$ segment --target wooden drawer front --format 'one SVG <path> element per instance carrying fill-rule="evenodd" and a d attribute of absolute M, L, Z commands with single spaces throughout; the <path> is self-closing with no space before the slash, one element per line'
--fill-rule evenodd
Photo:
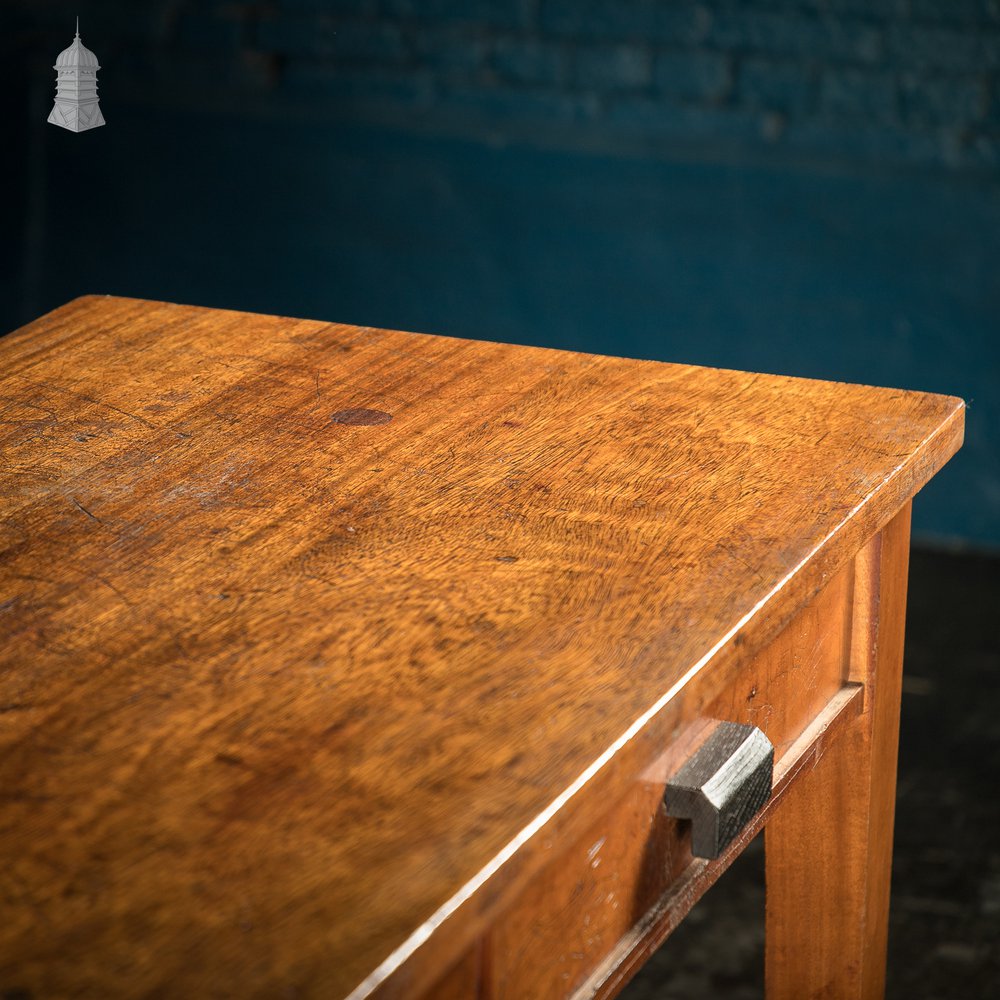
<path fill-rule="evenodd" d="M 481 995 L 482 949 L 482 942 L 477 942 L 445 973 L 426 994 L 429 1000 L 469 1000 Z"/>
<path fill-rule="evenodd" d="M 489 986 L 484 995 L 501 1000 L 566 997 L 578 989 L 581 996 L 606 993 L 600 968 L 629 950 L 623 943 L 636 936 L 636 930 L 692 871 L 720 863 L 691 859 L 686 824 L 667 817 L 662 804 L 665 782 L 691 751 L 688 735 L 698 727 L 696 722 L 682 727 L 675 743 L 610 809 L 567 849 L 557 855 L 498 918 L 486 945 L 489 957 L 484 970 Z M 789 749 L 844 686 L 849 652 L 852 573 L 849 565 L 807 606 L 802 609 L 772 644 L 737 671 L 737 679 L 698 715 L 757 725 L 775 745 L 776 775 Z M 694 901 L 680 901 L 685 913 Z"/>

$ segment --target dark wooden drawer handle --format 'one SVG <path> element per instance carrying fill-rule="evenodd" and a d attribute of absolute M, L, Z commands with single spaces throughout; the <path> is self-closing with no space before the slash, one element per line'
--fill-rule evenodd
<path fill-rule="evenodd" d="M 766 803 L 771 793 L 774 750 L 768 738 L 755 726 L 720 721 L 694 754 L 666 783 L 665 804 L 668 816 L 692 820 L 692 855 L 714 860 L 738 834 L 759 809 Z"/>

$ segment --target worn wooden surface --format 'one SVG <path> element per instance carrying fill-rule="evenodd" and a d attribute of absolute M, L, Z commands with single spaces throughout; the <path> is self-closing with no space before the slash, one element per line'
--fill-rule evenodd
<path fill-rule="evenodd" d="M 159 995 L 398 995 L 426 990 L 455 962 L 459 977 L 477 937 L 558 842 L 576 837 L 661 753 L 681 718 L 730 688 L 740 662 L 767 641 L 960 446 L 964 408 L 955 398 L 450 339 L 105 297 L 79 299 L 0 342 L 0 895 L 0 975 L 7 989 L 103 996 L 159 991 Z"/>
<path fill-rule="evenodd" d="M 908 503 L 889 525 L 858 553 L 855 564 L 855 589 L 850 680 L 862 683 L 866 704 L 835 752 L 830 754 L 791 793 L 766 830 L 767 912 L 766 984 L 769 999 L 836 997 L 876 1000 L 884 991 L 908 556 L 910 512 Z M 826 817 L 836 817 L 835 823 L 821 821 Z"/>

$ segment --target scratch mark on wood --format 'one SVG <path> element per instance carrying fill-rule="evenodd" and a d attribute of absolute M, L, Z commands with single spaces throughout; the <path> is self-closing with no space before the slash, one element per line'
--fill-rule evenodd
<path fill-rule="evenodd" d="M 80 503 L 75 497 L 71 497 L 73 504 L 83 513 L 89 518 L 104 526 L 103 520 L 98 517 Z"/>
<path fill-rule="evenodd" d="M 98 399 L 80 392 L 70 389 L 64 386 L 50 385 L 35 382 L 20 374 L 15 374 L 16 377 L 29 385 L 39 389 L 50 389 L 70 395 L 98 406 L 104 407 L 139 423 L 152 430 L 159 430 L 158 426 L 143 418 Z"/>
<path fill-rule="evenodd" d="M 245 768 L 250 768 L 244 759 L 239 756 L 221 752 L 215 754 L 215 760 L 221 763 L 231 766 Z"/>
<path fill-rule="evenodd" d="M 374 409 L 358 408 L 350 408 L 333 413 L 330 418 L 331 422 L 353 426 L 364 425 L 375 425 L 387 423 L 392 420 L 392 415 L 386 412 Z"/>

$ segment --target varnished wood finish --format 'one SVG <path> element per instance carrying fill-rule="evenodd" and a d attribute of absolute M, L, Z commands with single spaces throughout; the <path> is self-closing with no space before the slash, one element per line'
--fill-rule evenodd
<path fill-rule="evenodd" d="M 769 998 L 877 998 L 883 995 L 887 933 L 910 515 L 909 503 L 858 555 L 855 566 L 854 625 L 849 677 L 864 685 L 865 708 L 835 749 L 793 790 L 766 829 L 767 907 L 766 985 Z"/>
<path fill-rule="evenodd" d="M 663 752 L 680 729 L 716 700 L 731 698 L 747 666 L 961 444 L 963 404 L 947 397 L 435 337 L 107 297 L 84 297 L 0 341 L 0 892 L 0 980 L 39 995 L 421 995 L 465 960 L 489 970 L 496 957 L 476 943 L 554 855 L 581 837 Z"/>

